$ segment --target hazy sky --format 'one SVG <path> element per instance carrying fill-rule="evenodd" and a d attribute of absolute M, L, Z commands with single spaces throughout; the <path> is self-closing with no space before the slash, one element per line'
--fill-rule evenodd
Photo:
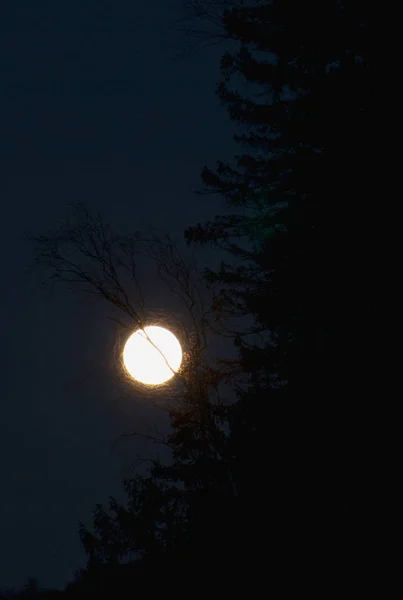
<path fill-rule="evenodd" d="M 155 417 L 144 400 L 118 400 L 105 376 L 117 334 L 104 306 L 61 289 L 52 296 L 35 291 L 24 271 L 31 258 L 30 247 L 21 240 L 26 227 L 43 232 L 65 214 L 66 203 L 83 201 L 104 211 L 113 223 L 133 224 L 133 230 L 151 225 L 180 235 L 185 227 L 221 212 L 219 198 L 198 198 L 191 189 L 200 185 L 199 171 L 204 164 L 214 167 L 215 160 L 232 157 L 232 127 L 214 94 L 222 48 L 216 48 L 178 62 L 166 44 L 173 38 L 164 25 L 166 16 L 179 15 L 180 0 L 137 2 L 130 0 L 2 0 L 0 7 L 0 192 L 2 211 L 0 245 L 2 284 L 0 320 L 2 379 L 0 429 L 0 587 L 20 586 L 26 576 L 37 576 L 41 585 L 63 587 L 85 560 L 77 533 L 77 521 L 91 522 L 91 513 L 97 502 L 106 502 L 109 495 L 119 496 L 122 473 L 140 447 L 134 441 L 109 456 L 111 448 L 118 435 Z M 164 304 L 165 298 L 156 298 L 156 303 Z"/>

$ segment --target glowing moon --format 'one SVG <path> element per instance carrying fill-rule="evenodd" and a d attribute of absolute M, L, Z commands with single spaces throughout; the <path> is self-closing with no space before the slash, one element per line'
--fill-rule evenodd
<path fill-rule="evenodd" d="M 138 381 L 147 384 L 154 385 L 161 384 L 172 378 L 180 366 L 182 359 L 182 351 L 180 343 L 174 335 L 168 330 L 164 328 L 156 326 L 148 326 L 143 330 L 139 329 L 130 336 L 125 345 L 123 353 L 123 362 L 129 374 Z"/>

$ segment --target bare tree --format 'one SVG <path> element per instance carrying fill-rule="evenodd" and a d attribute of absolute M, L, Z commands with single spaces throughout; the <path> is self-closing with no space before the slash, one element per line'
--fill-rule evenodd
<path fill-rule="evenodd" d="M 127 333 L 139 329 L 144 331 L 147 325 L 156 324 L 165 325 L 178 335 L 184 350 L 182 364 L 176 376 L 166 384 L 157 388 L 143 385 L 133 380 L 125 370 L 122 357 L 123 344 L 119 341 L 115 350 L 118 382 L 127 386 L 131 394 L 134 390 L 150 397 L 154 405 L 167 411 L 172 410 L 172 399 L 176 409 L 192 413 L 197 406 L 224 402 L 219 390 L 221 383 L 234 372 L 234 365 L 216 362 L 206 362 L 206 348 L 211 342 L 211 335 L 217 332 L 213 325 L 214 304 L 212 300 L 213 290 L 207 288 L 195 261 L 186 260 L 175 243 L 169 235 L 146 234 L 137 232 L 127 235 L 116 234 L 100 213 L 93 214 L 82 204 L 72 205 L 72 211 L 56 230 L 40 235 L 27 233 L 26 237 L 34 246 L 34 257 L 29 270 L 44 274 L 43 286 L 65 284 L 71 289 L 93 295 L 107 302 L 115 313 L 108 317 L 119 326 L 119 336 L 122 340 L 127 339 Z M 162 306 L 160 311 L 151 311 L 147 305 L 138 265 L 145 259 L 150 259 L 156 268 L 156 273 L 171 294 L 179 298 L 182 304 L 180 316 L 171 314 Z M 155 443 L 165 443 L 165 438 L 155 430 L 142 436 Z"/>
<path fill-rule="evenodd" d="M 185 260 L 169 233 L 159 237 L 155 234 L 146 235 L 139 232 L 129 235 L 115 234 L 100 213 L 92 214 L 83 204 L 71 205 L 72 211 L 56 230 L 40 235 L 27 233 L 26 237 L 34 246 L 34 257 L 29 270 L 42 272 L 45 276 L 41 283 L 43 287 L 62 283 L 75 290 L 100 297 L 114 307 L 115 311 L 124 316 L 124 321 L 114 316 L 108 317 L 125 329 L 145 329 L 153 315 L 147 309 L 138 265 L 142 258 L 147 257 L 153 261 L 161 280 L 172 294 L 180 298 L 187 315 L 183 320 L 181 333 L 189 344 L 189 324 L 192 330 L 192 336 L 196 338 L 201 351 L 207 346 L 206 329 L 211 312 L 201 274 L 197 272 L 197 264 Z M 164 309 L 158 315 L 159 320 L 171 318 Z"/>

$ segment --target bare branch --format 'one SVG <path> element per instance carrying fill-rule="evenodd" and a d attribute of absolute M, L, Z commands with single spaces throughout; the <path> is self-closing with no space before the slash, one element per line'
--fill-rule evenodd
<path fill-rule="evenodd" d="M 178 59 L 194 55 L 201 50 L 219 45 L 224 41 L 230 40 L 230 35 L 224 26 L 222 21 L 222 17 L 225 9 L 229 9 L 239 4 L 239 0 L 180 0 L 180 4 L 182 9 L 182 16 L 175 20 L 171 20 L 170 28 L 176 39 L 180 38 L 180 44 L 171 45 Z"/>
<path fill-rule="evenodd" d="M 123 330 L 133 330 L 133 320 L 136 328 L 141 329 L 150 343 L 160 352 L 169 368 L 173 370 L 163 352 L 155 345 L 146 332 L 147 322 L 144 295 L 138 273 L 138 261 L 144 257 L 151 258 L 156 266 L 158 275 L 172 293 L 180 298 L 187 311 L 180 326 L 182 339 L 185 343 L 185 353 L 182 367 L 176 375 L 186 388 L 193 385 L 195 369 L 203 371 L 203 356 L 208 343 L 207 330 L 213 331 L 210 321 L 214 308 L 211 301 L 211 290 L 207 291 L 202 275 L 194 262 L 186 260 L 170 236 L 145 235 L 138 232 L 130 235 L 115 235 L 99 213 L 94 215 L 83 205 L 72 205 L 72 212 L 56 230 L 43 235 L 26 235 L 34 245 L 35 253 L 34 268 L 44 271 L 50 284 L 63 283 L 76 290 L 101 297 L 131 319 L 128 324 L 114 317 L 109 317 Z M 135 287 L 134 297 L 129 296 L 126 285 L 127 278 Z M 194 375 L 190 376 L 190 363 Z M 120 377 L 125 372 L 122 367 Z"/>

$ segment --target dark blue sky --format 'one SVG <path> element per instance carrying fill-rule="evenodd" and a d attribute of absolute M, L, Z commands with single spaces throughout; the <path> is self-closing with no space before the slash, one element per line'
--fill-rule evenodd
<path fill-rule="evenodd" d="M 164 19 L 180 14 L 180 0 L 139 2 L 131 0 L 2 0 L 0 7 L 0 194 L 2 210 L 0 245 L 2 284 L 0 319 L 2 379 L 0 429 L 0 586 L 20 586 L 26 576 L 37 576 L 41 585 L 63 587 L 85 560 L 76 531 L 79 519 L 90 525 L 91 511 L 111 494 L 120 497 L 120 480 L 132 457 L 141 449 L 137 441 L 123 447 L 110 457 L 111 446 L 119 434 L 157 417 L 143 399 L 118 399 L 106 377 L 116 335 L 104 306 L 61 289 L 53 295 L 37 293 L 24 272 L 31 258 L 30 247 L 21 240 L 26 228 L 42 232 L 64 215 L 67 203 L 83 201 L 102 210 L 115 223 L 133 224 L 133 231 L 149 225 L 180 235 L 185 227 L 221 212 L 220 199 L 197 197 L 191 189 L 200 185 L 200 167 L 233 156 L 232 127 L 213 92 L 219 73 L 220 46 L 178 62 L 168 44 L 174 41 Z"/>

